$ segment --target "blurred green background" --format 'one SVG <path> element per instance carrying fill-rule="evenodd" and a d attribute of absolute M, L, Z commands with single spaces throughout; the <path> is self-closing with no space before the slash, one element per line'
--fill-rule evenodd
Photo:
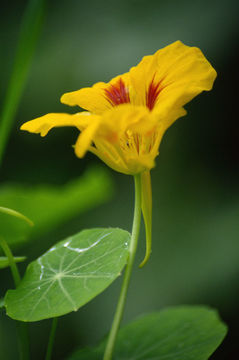
<path fill-rule="evenodd" d="M 41 186 L 57 190 L 60 198 L 63 187 L 92 170 L 96 177 L 98 172 L 107 178 L 103 191 L 104 195 L 95 204 L 79 209 L 74 198 L 75 212 L 62 218 L 53 228 L 34 236 L 30 245 L 15 250 L 16 255 L 27 255 L 30 262 L 57 241 L 84 228 L 114 226 L 130 230 L 133 210 L 133 182 L 131 177 L 113 172 L 92 155 L 88 154 L 83 160 L 76 159 L 71 145 L 75 142 L 77 130 L 70 128 L 55 129 L 45 138 L 19 131 L 20 124 L 48 112 L 75 112 L 78 108 L 69 108 L 58 101 L 63 92 L 76 90 L 99 81 L 107 81 L 138 63 L 144 55 L 153 53 L 160 48 L 178 39 L 189 45 L 199 47 L 219 73 L 213 91 L 199 96 L 186 106 L 189 114 L 175 123 L 167 132 L 162 142 L 156 168 L 152 172 L 153 198 L 153 252 L 149 263 L 141 271 L 136 265 L 130 288 L 124 322 L 128 321 L 140 314 L 160 309 L 165 306 L 179 304 L 208 304 L 218 309 L 222 318 L 229 326 L 229 333 L 225 341 L 211 358 L 215 360 L 236 359 L 238 355 L 239 291 L 239 160 L 238 152 L 239 128 L 237 111 L 239 77 L 238 72 L 239 49 L 238 42 L 238 0 L 155 1 L 145 0 L 101 1 L 52 1 L 48 2 L 42 31 L 37 46 L 30 72 L 1 168 L 1 186 L 5 187 L 16 182 L 26 189 Z M 109 330 L 120 286 L 120 278 L 102 294 L 78 311 L 61 318 L 58 329 L 55 359 L 64 359 L 75 347 L 95 344 Z M 1 33 L 0 56 L 1 73 L 0 94 L 3 102 L 13 63 L 21 20 L 27 1 L 12 0 L 1 5 L 0 24 Z M 6 318 L 2 311 L 0 319 L 0 359 L 17 359 L 15 341 L 11 337 L 15 332 L 14 322 Z M 31 324 L 32 352 L 34 359 L 43 359 L 50 325 L 50 320 Z M 0 297 L 5 291 L 12 282 L 8 269 L 1 270 Z M 144 254 L 143 229 L 136 263 L 140 263 Z M 24 272 L 25 264 L 20 264 L 20 270 Z M 35 209 L 42 208 L 36 200 Z"/>

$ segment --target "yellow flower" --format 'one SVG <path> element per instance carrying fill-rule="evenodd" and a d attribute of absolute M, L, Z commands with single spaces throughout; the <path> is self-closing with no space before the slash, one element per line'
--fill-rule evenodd
<path fill-rule="evenodd" d="M 72 115 L 66 114 L 49 114 L 23 124 L 21 129 L 45 136 L 51 128 L 62 126 L 76 126 L 81 132 L 74 147 L 76 155 L 81 158 L 89 151 L 95 154 L 109 166 L 119 172 L 132 175 L 141 173 L 142 185 L 142 208 L 147 228 L 148 222 L 148 237 L 151 237 L 151 189 L 149 172 L 154 166 L 160 143 L 163 135 L 169 126 L 177 119 L 187 113 L 183 106 L 202 91 L 211 89 L 216 76 L 215 71 L 198 48 L 185 46 L 181 41 L 176 41 L 170 45 L 157 51 L 154 55 L 146 56 L 136 67 L 132 67 L 129 72 L 114 78 L 108 83 L 99 82 L 91 87 L 64 94 L 61 99 L 62 103 L 72 106 L 78 106 L 88 111 Z"/>
<path fill-rule="evenodd" d="M 99 82 L 91 87 L 64 94 L 61 99 L 63 103 L 73 106 L 77 105 L 89 111 L 72 115 L 66 114 L 49 114 L 23 124 L 21 129 L 45 136 L 51 128 L 61 126 L 76 126 L 81 132 L 75 146 L 75 152 L 78 157 L 83 157 L 86 151 L 91 151 L 116 171 L 132 175 L 143 172 L 152 168 L 157 155 L 160 142 L 165 131 L 176 119 L 186 114 L 183 106 L 195 96 L 204 90 L 211 90 L 216 73 L 198 48 L 188 47 L 178 41 L 158 51 L 153 55 L 144 57 L 139 64 L 128 72 L 113 79 L 108 83 Z"/>

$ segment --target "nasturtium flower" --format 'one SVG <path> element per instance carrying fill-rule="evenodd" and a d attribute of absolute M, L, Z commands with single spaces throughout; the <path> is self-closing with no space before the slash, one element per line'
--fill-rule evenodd
<path fill-rule="evenodd" d="M 150 171 L 155 165 L 155 159 L 158 154 L 160 142 L 165 132 L 174 121 L 187 114 L 183 106 L 202 91 L 211 89 L 216 76 L 216 72 L 198 48 L 186 46 L 181 41 L 177 41 L 157 51 L 154 55 L 145 56 L 137 66 L 133 67 L 126 73 L 113 78 L 109 83 L 99 82 L 90 87 L 67 93 L 61 97 L 61 102 L 71 106 L 78 106 L 86 110 L 72 115 L 51 113 L 23 124 L 21 129 L 34 133 L 39 133 L 44 137 L 53 127 L 66 126 L 73 126 L 79 129 L 80 133 L 74 147 L 76 155 L 81 158 L 89 151 L 95 154 L 109 166 L 119 172 L 131 175 L 141 174 L 142 186 L 142 209 L 146 225 L 147 239 L 147 259 L 150 252 L 151 226 L 151 198 Z"/>

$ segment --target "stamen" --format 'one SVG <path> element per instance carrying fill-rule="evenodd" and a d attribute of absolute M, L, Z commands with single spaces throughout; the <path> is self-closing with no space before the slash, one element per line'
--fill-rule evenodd
<path fill-rule="evenodd" d="M 150 109 L 148 110 L 152 110 L 156 102 L 157 98 L 159 94 L 163 89 L 165 87 L 161 86 L 162 84 L 163 79 L 159 82 L 158 83 L 154 83 L 155 75 L 156 74 L 154 74 L 153 78 L 150 84 L 147 92 L 146 93 L 146 106 Z"/>
<path fill-rule="evenodd" d="M 128 88 L 125 85 L 122 79 L 121 78 L 113 85 L 111 84 L 108 89 L 104 89 L 105 94 L 107 99 L 112 106 L 116 106 L 120 104 L 126 103 L 130 103 L 130 100 Z"/>

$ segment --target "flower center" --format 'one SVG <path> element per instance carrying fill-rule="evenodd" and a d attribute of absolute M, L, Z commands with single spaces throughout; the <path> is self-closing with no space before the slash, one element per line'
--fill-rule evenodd
<path fill-rule="evenodd" d="M 128 88 L 125 85 L 122 79 L 120 77 L 119 79 L 113 86 L 112 84 L 108 87 L 110 88 L 104 89 L 104 90 L 107 100 L 109 101 L 112 106 L 116 106 L 120 104 L 126 103 L 130 103 L 130 100 Z"/>
<path fill-rule="evenodd" d="M 152 80 L 150 84 L 147 92 L 146 93 L 146 106 L 150 109 L 148 110 L 152 110 L 157 100 L 159 93 L 163 90 L 163 86 L 161 86 L 162 84 L 162 79 L 160 82 L 156 83 L 154 81 L 155 75 L 154 75 Z"/>

